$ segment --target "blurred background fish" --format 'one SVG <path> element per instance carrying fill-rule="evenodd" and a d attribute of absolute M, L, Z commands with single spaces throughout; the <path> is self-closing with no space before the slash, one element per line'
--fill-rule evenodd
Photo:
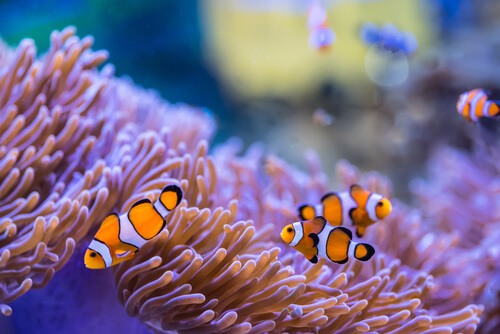
<path fill-rule="evenodd" d="M 324 51 L 328 50 L 335 40 L 335 34 L 332 29 L 329 28 L 327 24 L 327 13 L 322 5 L 321 0 L 310 0 L 308 12 L 307 26 L 310 32 L 309 39 L 309 45 L 319 51 Z"/>
<path fill-rule="evenodd" d="M 370 21 L 362 27 L 360 32 L 362 40 L 368 45 L 376 45 L 385 50 L 391 51 L 395 53 L 400 51 L 408 55 L 414 53 L 418 47 L 418 43 L 414 35 L 408 31 L 400 31 L 397 27 L 390 23 L 387 23 L 380 27 Z"/>

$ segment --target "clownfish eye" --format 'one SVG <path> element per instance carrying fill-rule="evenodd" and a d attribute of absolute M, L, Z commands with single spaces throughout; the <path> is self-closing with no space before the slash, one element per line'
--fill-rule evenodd
<path fill-rule="evenodd" d="M 288 233 L 292 233 L 293 230 L 290 226 L 287 230 Z"/>
<path fill-rule="evenodd" d="M 382 207 L 383 206 L 383 202 L 381 201 L 380 200 L 377 204 L 377 206 Z"/>
<path fill-rule="evenodd" d="M 94 252 L 91 252 L 90 255 L 90 257 L 95 257 L 98 255 Z"/>

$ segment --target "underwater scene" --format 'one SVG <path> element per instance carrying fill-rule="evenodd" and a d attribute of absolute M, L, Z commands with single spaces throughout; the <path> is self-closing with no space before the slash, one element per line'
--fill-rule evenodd
<path fill-rule="evenodd" d="M 494 334 L 500 332 L 500 0 L 270 0 L 124 1 L 2 0 L 0 8 L 0 334 L 115 333 L 149 334 L 246 333 Z"/>

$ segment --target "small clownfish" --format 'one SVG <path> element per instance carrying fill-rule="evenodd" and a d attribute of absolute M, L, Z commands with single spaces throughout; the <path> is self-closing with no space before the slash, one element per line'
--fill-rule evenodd
<path fill-rule="evenodd" d="M 489 100 L 488 93 L 481 89 L 474 89 L 460 95 L 457 104 L 457 109 L 458 113 L 465 117 L 469 122 L 477 122 L 480 118 L 484 117 L 491 118 L 498 116 L 500 113 L 500 102 L 498 101 Z"/>
<path fill-rule="evenodd" d="M 323 215 L 332 226 L 346 225 L 356 226 L 356 234 L 359 238 L 363 236 L 367 227 L 384 218 L 390 214 L 392 210 L 392 206 L 389 200 L 379 194 L 370 192 L 357 185 L 352 185 L 349 191 L 345 191 L 336 193 L 334 192 L 328 193 L 322 197 L 320 205 L 313 206 L 309 204 L 304 204 L 298 207 L 299 217 L 303 220 L 309 220 L 318 215 Z"/>
<path fill-rule="evenodd" d="M 311 47 L 320 51 L 324 51 L 328 50 L 335 40 L 335 34 L 332 29 L 327 26 L 327 12 L 323 7 L 320 0 L 312 0 L 309 7 L 308 14 L 307 26 L 310 32 L 309 38 L 308 42 Z"/>
<path fill-rule="evenodd" d="M 348 229 L 344 227 L 334 227 L 328 224 L 325 218 L 321 216 L 317 216 L 311 220 L 298 222 L 285 226 L 281 233 L 281 238 L 288 244 L 300 252 L 312 263 L 318 263 L 318 257 L 326 258 L 336 263 L 341 264 L 346 263 L 351 256 L 360 261 L 367 261 L 374 255 L 375 251 L 371 244 L 352 242 L 352 232 Z"/>
<path fill-rule="evenodd" d="M 170 212 L 178 206 L 183 196 L 182 190 L 176 185 L 169 185 L 164 188 L 157 201 L 153 205 L 149 199 L 145 199 L 135 202 L 129 211 L 120 215 L 113 213 L 106 217 L 94 238 L 89 245 L 84 257 L 84 262 L 87 268 L 92 269 L 103 269 L 133 258 L 135 254 L 146 242 L 154 237 L 164 229 L 166 223 L 164 219 Z"/>

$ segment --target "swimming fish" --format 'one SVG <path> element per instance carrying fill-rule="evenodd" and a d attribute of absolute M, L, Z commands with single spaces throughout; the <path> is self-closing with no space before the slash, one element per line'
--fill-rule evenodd
<path fill-rule="evenodd" d="M 392 206 L 389 200 L 379 194 L 370 192 L 357 185 L 352 185 L 349 191 L 326 193 L 321 200 L 321 204 L 315 206 L 308 204 L 304 204 L 298 207 L 299 217 L 303 220 L 309 220 L 321 214 L 332 226 L 347 225 L 356 226 L 356 234 L 359 238 L 363 236 L 367 227 L 384 218 L 390 214 L 392 210 Z"/>
<path fill-rule="evenodd" d="M 374 255 L 375 251 L 371 244 L 352 242 L 352 234 L 350 230 L 344 227 L 334 227 L 328 224 L 325 218 L 321 216 L 317 216 L 311 220 L 298 222 L 285 226 L 281 233 L 281 238 L 288 244 L 303 254 L 311 263 L 318 263 L 318 257 L 326 258 L 336 263 L 342 264 L 347 262 L 350 256 L 358 260 L 363 261 L 367 261 Z"/>
<path fill-rule="evenodd" d="M 500 102 L 498 101 L 489 100 L 488 93 L 481 89 L 474 89 L 460 95 L 457 104 L 457 109 L 458 113 L 465 117 L 468 121 L 473 122 L 477 122 L 479 118 L 486 117 L 491 118 L 500 115 Z"/>
<path fill-rule="evenodd" d="M 418 44 L 417 40 L 412 33 L 405 31 L 400 31 L 397 27 L 392 24 L 388 23 L 379 28 L 376 24 L 368 21 L 361 29 L 360 35 L 365 44 L 370 45 L 376 45 L 385 50 L 396 52 L 400 51 L 407 55 L 414 53 L 417 50 Z"/>
<path fill-rule="evenodd" d="M 89 245 L 84 257 L 84 262 L 87 268 L 92 269 L 103 269 L 133 258 L 135 254 L 146 242 L 154 237 L 164 229 L 166 223 L 164 219 L 170 212 L 178 206 L 183 196 L 182 190 L 176 185 L 167 185 L 162 191 L 157 201 L 153 205 L 149 199 L 145 199 L 135 202 L 132 206 L 129 211 L 120 215 L 113 213 L 106 217 L 94 238 Z"/>
<path fill-rule="evenodd" d="M 308 41 L 310 46 L 320 51 L 326 51 L 332 45 L 335 40 L 335 34 L 332 29 L 327 26 L 327 13 L 322 5 L 320 0 L 311 0 L 309 6 L 308 15 L 307 26 L 310 32 L 309 39 Z"/>

